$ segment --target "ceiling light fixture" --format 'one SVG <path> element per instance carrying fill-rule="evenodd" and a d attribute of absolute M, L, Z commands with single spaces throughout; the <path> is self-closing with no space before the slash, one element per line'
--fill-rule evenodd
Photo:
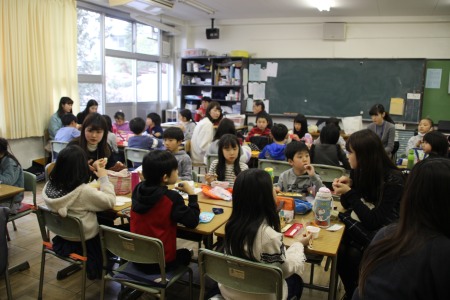
<path fill-rule="evenodd" d="M 210 15 L 215 13 L 215 11 L 211 8 L 200 2 L 193 0 L 178 0 L 178 2 L 183 3 L 187 5 L 202 11 Z"/>
<path fill-rule="evenodd" d="M 112 6 L 124 5 L 136 8 L 142 7 L 143 5 L 147 6 L 148 5 L 158 6 L 159 7 L 168 9 L 172 9 L 174 5 L 174 3 L 168 0 L 109 0 L 109 5 Z"/>
<path fill-rule="evenodd" d="M 314 5 L 319 11 L 330 11 L 330 9 L 333 5 L 333 1 L 331 0 L 315 0 Z"/>

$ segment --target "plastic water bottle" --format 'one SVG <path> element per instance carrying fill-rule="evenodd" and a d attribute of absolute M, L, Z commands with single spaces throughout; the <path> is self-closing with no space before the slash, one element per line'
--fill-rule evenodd
<path fill-rule="evenodd" d="M 331 225 L 330 221 L 332 206 L 332 196 L 330 190 L 325 187 L 320 188 L 315 197 L 313 208 L 313 210 L 315 217 L 315 224 L 322 228 L 327 228 Z"/>
<path fill-rule="evenodd" d="M 408 160 L 407 165 L 407 169 L 411 170 L 412 169 L 414 165 L 414 161 L 415 157 L 414 154 L 414 150 L 412 149 L 410 149 L 409 152 L 407 159 Z"/>

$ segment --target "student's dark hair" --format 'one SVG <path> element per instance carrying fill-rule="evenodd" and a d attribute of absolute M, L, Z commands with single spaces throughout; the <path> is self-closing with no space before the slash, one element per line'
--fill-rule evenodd
<path fill-rule="evenodd" d="M 288 128 L 283 124 L 274 124 L 271 130 L 271 133 L 275 141 L 276 141 L 280 142 L 285 140 L 288 133 Z"/>
<path fill-rule="evenodd" d="M 129 127 L 132 132 L 137 135 L 142 133 L 145 129 L 146 124 L 144 120 L 142 118 L 138 117 L 134 118 L 129 122 Z"/>
<path fill-rule="evenodd" d="M 218 140 L 225 134 L 230 134 L 237 135 L 237 132 L 235 128 L 234 122 L 230 119 L 226 118 L 223 118 L 220 122 L 214 136 L 213 141 Z"/>
<path fill-rule="evenodd" d="M 82 125 L 81 130 L 81 134 L 79 138 L 79 146 L 88 154 L 88 143 L 85 136 L 85 132 L 89 127 L 91 131 L 92 130 L 103 130 L 103 136 L 100 142 L 97 147 L 97 151 L 98 151 L 97 155 L 98 159 L 106 157 L 109 158 L 111 154 L 111 151 L 109 147 L 107 142 L 108 130 L 107 124 L 105 118 L 101 115 L 97 113 L 90 113 L 85 119 Z"/>
<path fill-rule="evenodd" d="M 203 96 L 205 97 L 202 97 L 201 101 L 205 101 L 209 103 L 210 101 L 211 103 L 211 98 L 207 96 Z"/>
<path fill-rule="evenodd" d="M 0 152 L 2 155 L 3 153 L 5 157 L 8 157 L 12 159 L 16 162 L 19 167 L 20 165 L 20 164 L 16 157 L 13 155 L 8 142 L 5 138 L 1 138 L 0 136 Z"/>
<path fill-rule="evenodd" d="M 265 109 L 265 105 L 263 101 L 261 100 L 254 100 L 253 103 L 255 106 L 261 106 L 263 112 Z"/>
<path fill-rule="evenodd" d="M 322 128 L 322 129 L 320 133 L 320 140 L 321 144 L 336 144 L 338 141 L 340 136 L 340 132 L 338 128 L 332 123 L 331 123 Z"/>
<path fill-rule="evenodd" d="M 114 119 L 118 119 L 125 120 L 125 114 L 121 111 L 117 111 L 114 115 Z"/>
<path fill-rule="evenodd" d="M 221 120 L 223 116 L 222 110 L 219 102 L 215 101 L 210 101 L 206 109 L 206 117 L 213 123 L 214 123 Z M 216 120 L 212 119 L 210 112 L 213 108 L 216 108 L 220 110 L 220 115 L 218 119 Z"/>
<path fill-rule="evenodd" d="M 178 141 L 183 141 L 184 137 L 183 131 L 178 127 L 170 127 L 166 129 L 165 129 L 163 133 L 163 139 L 174 139 Z"/>
<path fill-rule="evenodd" d="M 294 119 L 293 123 L 299 123 L 301 124 L 301 128 L 300 131 L 295 130 L 295 126 L 294 125 L 293 132 L 293 133 L 298 135 L 299 138 L 305 137 L 304 136 L 307 132 L 308 134 L 308 128 L 307 121 L 306 117 L 302 114 L 299 113 Z"/>
<path fill-rule="evenodd" d="M 156 185 L 160 185 L 162 181 L 164 175 L 170 176 L 173 171 L 178 169 L 178 163 L 176 159 L 173 154 L 168 151 L 160 150 L 153 150 L 144 157 L 142 165 L 143 175 L 145 179 L 145 185 L 150 186 Z"/>
<path fill-rule="evenodd" d="M 70 192 L 72 191 L 82 184 L 90 182 L 90 172 L 87 160 L 87 156 L 85 151 L 77 145 L 69 145 L 59 152 L 58 157 L 52 171 L 49 176 L 49 180 L 56 189 L 66 192 Z"/>
<path fill-rule="evenodd" d="M 61 97 L 59 102 L 59 106 L 57 112 L 57 113 L 60 119 L 64 114 L 65 114 L 65 112 L 63 108 L 63 105 L 68 104 L 72 104 L 75 102 L 69 97 L 64 96 L 66 97 Z M 72 110 L 69 112 L 72 113 Z"/>
<path fill-rule="evenodd" d="M 195 123 L 195 121 L 193 119 L 191 110 L 187 109 L 184 109 L 180 111 L 180 115 L 184 117 L 188 122 L 192 122 Z"/>
<path fill-rule="evenodd" d="M 329 118 L 325 121 L 325 125 L 332 124 L 333 124 L 337 127 L 340 132 L 341 130 L 341 129 L 339 125 L 339 119 L 334 117 L 331 117 Z"/>
<path fill-rule="evenodd" d="M 382 104 L 374 104 L 369 111 L 369 115 L 371 116 L 380 114 L 385 113 L 384 120 L 389 122 L 393 124 L 395 124 L 389 113 L 387 112 Z"/>
<path fill-rule="evenodd" d="M 357 162 L 357 167 L 351 171 L 351 177 L 353 181 L 353 186 L 358 188 L 364 196 L 365 200 L 377 204 L 380 198 L 381 193 L 383 189 L 384 176 L 389 169 L 398 170 L 385 151 L 381 141 L 377 134 L 370 130 L 365 129 L 356 132 L 351 135 L 347 141 L 346 146 L 346 150 L 351 153 L 355 153 Z"/>
<path fill-rule="evenodd" d="M 159 114 L 152 112 L 154 113 L 149 113 L 147 116 L 147 118 L 151 119 L 155 126 L 161 126 L 161 118 Z"/>
<path fill-rule="evenodd" d="M 431 131 L 427 133 L 423 136 L 423 141 L 427 142 L 431 147 L 431 151 L 430 155 L 435 155 L 443 157 L 447 157 L 448 153 L 449 147 L 448 141 L 445 135 L 440 132 L 436 131 Z"/>
<path fill-rule="evenodd" d="M 359 292 L 362 300 L 365 290 L 365 284 L 367 279 L 379 264 L 391 261 L 395 261 L 401 257 L 412 254 L 419 250 L 430 240 L 438 236 L 443 235 L 448 239 L 450 236 L 450 226 L 448 220 L 448 213 L 450 210 L 450 202 L 448 198 L 450 191 L 450 160 L 445 158 L 428 158 L 416 164 L 409 175 L 405 187 L 400 206 L 400 217 L 397 225 L 385 237 L 370 245 L 365 252 L 361 264 L 359 282 Z"/>
<path fill-rule="evenodd" d="M 64 126 L 68 126 L 73 122 L 77 123 L 77 117 L 71 113 L 67 113 L 61 117 L 62 125 Z"/>
<path fill-rule="evenodd" d="M 225 181 L 226 165 L 226 161 L 223 151 L 224 148 L 233 147 L 231 148 L 238 147 L 239 152 L 235 161 L 234 162 L 234 173 L 236 176 L 241 172 L 240 165 L 240 161 L 241 151 L 239 141 L 236 135 L 230 134 L 224 134 L 220 139 L 218 143 L 218 163 L 216 169 L 217 176 L 219 181 Z"/>
<path fill-rule="evenodd" d="M 256 115 L 256 119 L 255 122 L 256 122 L 260 119 L 265 119 L 269 125 L 269 120 L 270 116 L 266 113 L 261 112 Z"/>
<path fill-rule="evenodd" d="M 306 152 L 309 154 L 310 152 L 307 145 L 303 142 L 297 141 L 293 141 L 287 145 L 285 150 L 286 160 L 290 159 L 293 160 L 296 153 L 301 152 Z"/>
<path fill-rule="evenodd" d="M 85 109 L 84 108 L 83 113 L 86 117 L 90 112 L 89 110 L 90 108 L 90 107 L 94 106 L 98 106 L 98 102 L 94 99 L 90 99 L 87 103 Z"/>
<path fill-rule="evenodd" d="M 104 114 L 106 115 L 102 115 L 104 118 L 107 124 L 108 131 L 110 132 L 114 131 L 112 129 L 112 121 L 110 117 L 111 116 Z"/>
<path fill-rule="evenodd" d="M 276 231 L 280 233 L 280 222 L 273 196 L 271 176 L 262 169 L 252 168 L 240 173 L 237 177 L 233 187 L 233 209 L 230 218 L 226 224 L 225 231 L 226 233 L 224 242 L 225 252 L 231 255 L 258 262 L 259 258 L 255 256 L 252 250 L 255 243 L 256 235 L 261 225 L 265 222 Z"/>

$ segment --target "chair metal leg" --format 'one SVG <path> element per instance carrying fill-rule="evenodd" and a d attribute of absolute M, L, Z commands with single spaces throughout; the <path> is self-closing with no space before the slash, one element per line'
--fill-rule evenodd
<path fill-rule="evenodd" d="M 5 277 L 5 283 L 7 291 L 7 296 L 8 298 L 6 299 L 11 300 L 13 299 L 12 295 L 11 284 L 10 286 L 9 272 L 10 271 L 6 270 L 4 275 Z"/>
<path fill-rule="evenodd" d="M 57 280 L 62 280 L 77 272 L 83 268 L 79 265 L 73 264 L 57 272 Z"/>
<path fill-rule="evenodd" d="M 39 285 L 38 300 L 42 300 L 43 284 L 44 278 L 45 260 L 45 256 L 46 256 L 44 251 L 42 251 L 41 260 L 41 268 L 40 272 Z"/>
<path fill-rule="evenodd" d="M 12 222 L 14 231 L 17 231 L 17 228 L 14 220 L 12 221 L 10 222 Z"/>
<path fill-rule="evenodd" d="M 7 240 L 9 243 L 10 239 L 11 241 L 9 233 L 7 226 L 6 227 L 6 234 Z"/>

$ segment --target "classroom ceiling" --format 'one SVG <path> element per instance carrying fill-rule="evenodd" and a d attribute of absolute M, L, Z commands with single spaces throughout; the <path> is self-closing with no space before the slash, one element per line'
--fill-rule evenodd
<path fill-rule="evenodd" d="M 165 23 L 171 23 L 179 25 L 185 23 L 204 21 L 214 18 L 220 25 L 220 20 L 274 18 L 287 18 L 310 17 L 315 18 L 332 17 L 336 18 L 343 17 L 380 17 L 403 16 L 450 16 L 450 0 L 332 0 L 334 4 L 330 11 L 320 11 L 312 6 L 314 2 L 323 0 L 193 0 L 191 1 L 203 4 L 214 11 L 214 14 L 208 14 L 182 2 L 191 0 L 163 0 L 173 4 L 173 8 L 162 8 L 158 5 L 152 4 L 152 0 L 82 0 L 88 2 L 107 7 L 114 2 L 119 3 L 130 2 L 126 5 L 110 6 L 113 8 L 136 14 Z"/>

